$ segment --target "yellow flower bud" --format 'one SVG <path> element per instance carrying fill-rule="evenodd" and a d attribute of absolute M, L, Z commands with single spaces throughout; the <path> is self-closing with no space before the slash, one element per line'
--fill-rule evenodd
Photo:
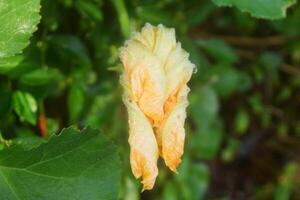
<path fill-rule="evenodd" d="M 181 44 L 176 41 L 175 33 L 174 29 L 165 27 L 160 24 L 156 27 L 146 23 L 141 32 L 135 34 L 120 50 L 120 57 L 123 64 L 123 69 L 120 81 L 124 88 L 124 93 L 123 100 L 127 108 L 129 119 L 129 143 L 131 148 L 130 157 L 131 166 L 133 173 L 136 178 L 142 178 L 144 189 L 152 189 L 158 172 L 157 167 L 157 161 L 159 153 L 163 158 L 167 166 L 173 171 L 176 172 L 177 167 L 181 161 L 181 157 L 184 150 L 184 140 L 185 136 L 184 123 L 186 116 L 186 108 L 188 104 L 187 96 L 189 91 L 187 84 L 196 66 L 188 60 L 189 54 L 181 48 Z"/>

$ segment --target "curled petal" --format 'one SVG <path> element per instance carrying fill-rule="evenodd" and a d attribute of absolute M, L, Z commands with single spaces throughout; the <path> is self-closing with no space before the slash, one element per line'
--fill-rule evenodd
<path fill-rule="evenodd" d="M 128 84 L 130 85 L 131 91 L 132 96 L 133 94 L 133 99 L 138 105 L 144 114 L 148 117 L 154 122 L 162 120 L 163 116 L 163 110 L 165 91 L 165 73 L 163 69 L 160 64 L 158 58 L 153 55 L 150 50 L 146 48 L 143 44 L 135 40 L 128 41 L 126 46 L 121 49 L 121 59 L 123 63 Z"/>
<path fill-rule="evenodd" d="M 172 28 L 167 28 L 162 25 L 161 24 L 156 27 L 151 25 L 148 23 L 146 23 L 141 32 L 142 33 L 137 33 L 134 35 L 132 40 L 138 41 L 142 44 L 158 58 L 160 62 L 161 66 L 163 66 L 166 62 L 171 51 L 176 47 L 176 43 L 175 30 Z"/>
<path fill-rule="evenodd" d="M 184 151 L 184 145 L 185 133 L 184 124 L 186 116 L 186 112 L 185 110 L 188 105 L 187 96 L 188 91 L 189 93 L 189 89 L 185 84 L 178 94 L 178 101 L 164 122 L 162 126 L 161 140 L 162 150 L 162 156 L 164 159 L 166 164 L 172 171 L 176 172 L 177 168 L 181 161 L 181 157 Z"/>
<path fill-rule="evenodd" d="M 164 108 L 164 118 L 162 122 L 159 127 L 155 129 L 155 132 L 160 151 L 161 150 L 162 142 L 162 129 L 166 121 L 170 114 L 175 108 L 175 106 L 183 102 L 187 102 L 187 94 L 188 88 L 182 91 L 181 92 L 181 88 L 187 88 L 186 84 L 190 79 L 195 68 L 195 65 L 188 60 L 189 54 L 181 48 L 181 44 L 178 42 L 176 48 L 170 53 L 168 61 L 165 66 L 166 76 L 166 90 Z M 186 95 L 183 99 L 182 95 Z M 184 129 L 182 132 L 184 133 Z M 185 109 L 182 110 L 185 111 Z M 184 124 L 184 119 L 183 122 Z"/>
<path fill-rule="evenodd" d="M 124 96 L 123 100 L 127 108 L 129 117 L 129 142 L 131 149 L 130 154 L 130 158 L 131 168 L 133 173 L 136 178 L 142 177 L 143 189 L 149 190 L 153 188 L 156 178 L 158 174 L 157 164 L 158 154 L 158 149 L 156 141 L 151 125 L 145 116 L 138 107 L 135 102 L 130 102 L 126 96 Z"/>
<path fill-rule="evenodd" d="M 166 99 L 173 95 L 174 93 L 178 92 L 179 89 L 189 81 L 195 68 L 195 65 L 190 62 L 188 58 L 189 54 L 181 48 L 181 44 L 177 43 L 176 47 L 170 54 L 168 61 L 165 66 L 167 86 L 166 89 Z"/>
<path fill-rule="evenodd" d="M 176 46 L 176 42 L 175 31 L 173 28 L 167 28 L 160 24 L 156 29 L 156 37 L 154 43 L 153 49 L 153 53 L 159 58 L 161 63 L 161 67 L 163 68 L 167 61 L 170 53 Z"/>
<path fill-rule="evenodd" d="M 155 39 L 156 35 L 155 27 L 154 27 L 148 23 L 146 23 L 144 27 L 143 27 L 141 32 L 135 33 L 134 37 L 133 35 L 133 40 L 134 40 L 138 41 L 144 45 L 145 45 L 146 48 L 150 50 L 153 50 L 154 44 Z"/>

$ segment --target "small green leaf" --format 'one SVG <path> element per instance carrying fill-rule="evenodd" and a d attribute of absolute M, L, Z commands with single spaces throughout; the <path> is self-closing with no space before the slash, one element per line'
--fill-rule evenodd
<path fill-rule="evenodd" d="M 279 69 L 282 64 L 282 61 L 280 55 L 275 53 L 269 52 L 264 52 L 266 53 L 262 53 L 258 59 L 258 61 L 261 66 L 264 70 L 265 72 L 265 76 L 270 77 L 275 81 L 278 79 L 279 73 Z"/>
<path fill-rule="evenodd" d="M 186 13 L 187 17 L 187 23 L 192 26 L 200 24 L 210 16 L 216 8 L 215 7 L 211 2 L 209 2 L 205 4 L 200 4 L 191 9 L 190 11 Z"/>
<path fill-rule="evenodd" d="M 269 19 L 278 19 L 282 18 L 286 16 L 286 10 L 291 6 L 296 3 L 296 0 L 212 0 L 216 5 L 221 6 L 234 6 L 241 10 L 241 11 L 250 13 L 253 17 Z"/>
<path fill-rule="evenodd" d="M 209 125 L 202 125 L 202 126 L 198 128 L 197 133 L 196 131 L 195 141 L 193 141 L 194 145 L 195 151 L 198 157 L 204 159 L 213 159 L 217 154 L 221 144 L 224 135 L 220 125 L 216 123 L 213 123 Z"/>
<path fill-rule="evenodd" d="M 13 56 L 14 55 L 21 52 L 29 43 L 29 39 L 34 31 L 37 29 L 37 25 L 40 20 L 39 10 L 40 10 L 40 0 L 0 0 L 0 22 L 1 20 L 0 27 L 0 58 L 3 57 Z"/>
<path fill-rule="evenodd" d="M 4 74 L 8 72 L 12 69 L 13 69 L 17 66 L 23 61 L 24 57 L 21 55 L 15 55 L 17 56 L 13 56 L 4 58 L 0 58 L 0 74 Z"/>
<path fill-rule="evenodd" d="M 222 156 L 222 160 L 225 162 L 229 162 L 233 160 L 235 156 L 237 150 L 240 144 L 240 141 L 232 137 L 231 136 L 228 140 L 227 146 L 226 146 L 224 150 L 223 148 Z"/>
<path fill-rule="evenodd" d="M 247 131 L 249 124 L 249 118 L 248 113 L 244 110 L 239 110 L 236 115 L 235 120 L 235 131 L 238 133 L 242 134 L 246 131 Z"/>
<path fill-rule="evenodd" d="M 218 98 L 214 90 L 210 87 L 205 87 L 196 92 L 192 93 L 190 98 L 191 104 L 190 108 L 193 119 L 198 125 L 204 124 L 208 124 L 214 120 L 218 112 L 219 106 Z"/>
<path fill-rule="evenodd" d="M 210 179 L 210 172 L 208 167 L 204 164 L 196 163 L 198 164 L 194 164 L 191 166 L 190 173 L 194 175 L 188 177 L 189 181 L 190 189 L 192 192 L 192 198 L 188 198 L 192 200 L 196 200 L 203 199 L 203 196 L 204 198 L 206 192 L 209 185 Z"/>
<path fill-rule="evenodd" d="M 83 108 L 84 104 L 84 93 L 82 89 L 76 84 L 72 84 L 72 85 L 69 90 L 68 97 L 68 105 L 69 119 L 70 123 L 74 123 L 78 118 Z"/>
<path fill-rule="evenodd" d="M 198 46 L 202 48 L 209 56 L 213 58 L 215 62 L 221 63 L 225 63 L 229 64 L 234 63 L 238 61 L 238 57 L 235 52 L 233 48 L 224 41 L 222 40 L 211 39 L 209 40 L 199 40 L 196 42 Z"/>
<path fill-rule="evenodd" d="M 197 128 L 196 131 L 195 140 L 192 140 L 192 146 L 194 147 L 198 157 L 206 159 L 212 159 L 217 153 L 223 137 L 223 133 L 221 128 L 221 124 L 217 120 L 217 116 L 219 109 L 219 103 L 217 95 L 214 90 L 210 87 L 203 87 L 200 91 L 192 93 L 190 100 L 191 105 L 190 109 L 192 116 L 193 121 L 194 121 Z"/>
<path fill-rule="evenodd" d="M 228 65 L 216 65 L 211 71 L 212 75 L 216 77 L 217 79 L 216 84 L 215 82 L 214 87 L 219 94 L 224 97 L 227 97 L 231 95 L 236 91 L 237 91 L 241 83 L 242 84 L 244 83 L 242 82 L 241 81 L 241 73 L 232 66 Z"/>
<path fill-rule="evenodd" d="M 291 199 L 291 196 L 294 189 L 296 190 L 294 181 L 297 170 L 297 164 L 293 162 L 290 162 L 284 167 L 282 177 L 281 175 L 279 183 L 277 187 L 274 191 L 274 199 L 277 200 L 287 200 Z"/>
<path fill-rule="evenodd" d="M 283 87 L 276 98 L 277 101 L 280 102 L 286 101 L 290 99 L 292 95 L 292 90 L 290 86 L 287 86 Z"/>
<path fill-rule="evenodd" d="M 253 94 L 255 95 L 250 96 L 249 100 L 248 100 L 251 107 L 254 112 L 259 114 L 263 113 L 265 106 L 263 104 L 262 98 L 260 94 L 258 93 Z"/>
<path fill-rule="evenodd" d="M 95 21 L 98 22 L 102 21 L 103 18 L 102 13 L 98 5 L 97 4 L 90 1 L 82 0 L 77 0 L 75 3 L 76 6 L 80 11 L 83 15 L 85 15 Z"/>
<path fill-rule="evenodd" d="M 37 103 L 33 96 L 29 93 L 19 91 L 15 91 L 13 95 L 13 108 L 18 115 L 22 121 L 26 121 L 34 125 L 36 124 L 36 117 L 37 107 Z"/>
<path fill-rule="evenodd" d="M 61 134 L 52 136 L 48 141 L 35 148 L 25 151 L 21 145 L 15 145 L 0 151 L 0 189 L 1 187 L 0 199 L 11 200 L 25 199 L 36 200 L 49 200 L 58 199 L 62 200 L 79 199 L 94 199 L 113 200 L 117 198 L 120 176 L 120 169 L 121 167 L 118 154 L 115 146 L 98 131 L 88 128 L 80 132 L 72 128 L 68 128 L 63 130 Z"/>
<path fill-rule="evenodd" d="M 20 54 L 11 57 L 3 58 L 2 60 L 6 61 L 6 67 L 8 63 L 10 65 L 9 70 L 6 70 L 2 73 L 13 79 L 17 79 L 22 75 L 29 72 L 34 70 L 40 68 L 42 64 L 40 61 L 41 55 L 37 48 L 34 47 L 34 45 L 30 45 L 22 52 L 24 53 Z"/>
<path fill-rule="evenodd" d="M 61 77 L 62 76 L 58 70 L 52 69 L 50 68 L 48 69 L 44 68 L 46 69 L 38 69 L 25 74 L 20 77 L 20 82 L 23 84 L 35 86 L 36 85 L 41 85 L 46 84 L 52 81 L 57 78 Z"/>
<path fill-rule="evenodd" d="M 209 169 L 206 164 L 200 163 L 193 163 L 188 159 L 184 159 L 179 170 L 179 174 L 176 178 L 180 188 L 176 189 L 180 191 L 180 192 L 177 191 L 179 195 L 179 199 L 198 200 L 203 198 L 206 192 L 209 185 L 210 179 L 210 174 Z"/>
<path fill-rule="evenodd" d="M 283 138 L 287 137 L 287 135 L 289 131 L 289 126 L 285 123 L 282 122 L 278 124 L 277 127 L 277 132 L 279 136 L 279 137 Z"/>
<path fill-rule="evenodd" d="M 92 104 L 90 110 L 89 115 L 87 118 L 85 123 L 91 126 L 105 126 L 105 124 L 110 124 L 109 120 L 110 120 L 114 112 L 116 107 L 115 102 L 114 95 L 111 93 L 107 94 L 104 94 L 96 96 L 93 103 Z"/>
<path fill-rule="evenodd" d="M 59 132 L 59 121 L 57 119 L 53 118 L 47 118 L 46 122 L 47 124 L 47 126 L 48 134 L 51 135 L 55 134 Z"/>

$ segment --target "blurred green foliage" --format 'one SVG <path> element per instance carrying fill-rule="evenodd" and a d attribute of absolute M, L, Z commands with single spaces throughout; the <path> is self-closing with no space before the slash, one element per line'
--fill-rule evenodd
<path fill-rule="evenodd" d="M 120 199 L 128 200 L 147 199 L 177 200 L 220 199 L 274 199 L 279 200 L 300 199 L 300 91 L 300 5 L 293 0 L 276 0 L 272 1 L 250 0 L 233 1 L 217 0 L 210 1 L 198 0 L 183 1 L 177 0 L 164 0 L 160 1 L 148 0 L 41 0 L 41 16 L 38 16 L 39 0 L 0 0 L 0 151 L 0 172 L 4 169 L 1 161 L 5 151 L 16 151 L 6 146 L 19 145 L 26 149 L 35 148 L 36 156 L 43 146 L 38 144 L 45 142 L 46 146 L 52 141 L 51 136 L 59 133 L 62 128 L 72 125 L 81 128 L 88 126 L 99 129 L 117 144 L 122 162 L 122 177 L 118 195 Z M 126 111 L 121 100 L 122 91 L 119 81 L 120 62 L 118 56 L 118 49 L 133 31 L 138 31 L 147 22 L 157 25 L 161 23 L 169 27 L 175 27 L 178 40 L 189 53 L 198 70 L 194 75 L 190 84 L 191 90 L 189 97 L 190 103 L 186 128 L 185 154 L 178 175 L 168 171 L 163 163 L 159 162 L 160 173 L 155 188 L 151 191 L 140 193 L 141 187 L 132 175 L 129 164 L 129 150 Z M 62 160 L 56 169 L 42 168 L 47 171 L 66 173 Z M 111 172 L 105 167 L 105 173 L 117 173 L 119 165 L 111 164 Z M 14 197 L 3 197 L 3 183 L 0 179 L 0 198 L 15 199 Z M 90 153 L 96 150 L 95 146 L 101 143 L 102 139 L 96 144 L 91 142 Z M 15 158 L 8 167 L 20 167 Z M 113 189 L 118 185 L 116 180 L 104 183 L 114 185 Z M 25 47 L 39 20 L 37 30 Z M 76 164 L 76 156 L 69 158 L 70 162 Z M 274 21 L 255 18 L 251 16 L 270 19 L 278 19 Z M 215 5 L 225 5 L 237 8 L 219 7 Z M 62 134 L 58 143 L 66 137 Z M 115 198 L 108 194 L 107 199 Z M 86 191 L 91 188 L 82 186 Z M 8 11 L 14 7 L 13 12 Z"/>

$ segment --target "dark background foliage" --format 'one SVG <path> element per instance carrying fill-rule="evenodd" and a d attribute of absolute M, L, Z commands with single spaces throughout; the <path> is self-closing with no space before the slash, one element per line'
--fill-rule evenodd
<path fill-rule="evenodd" d="M 300 199 L 300 114 L 300 5 L 296 4 L 288 10 L 287 17 L 274 20 L 253 18 L 248 12 L 241 12 L 238 8 L 218 7 L 212 2 L 207 0 L 192 0 L 188 1 L 172 0 L 155 1 L 151 0 L 111 0 L 41 0 L 41 20 L 29 46 L 23 51 L 22 58 L 14 58 L 11 63 L 18 62 L 10 70 L 0 70 L 0 130 L 5 141 L 11 139 L 32 144 L 41 137 L 46 138 L 57 133 L 63 128 L 72 125 L 82 128 L 88 126 L 99 129 L 117 144 L 123 165 L 121 185 L 119 189 L 119 199 L 131 200 L 140 199 L 186 200 L 201 199 L 274 199 L 279 200 Z M 156 25 L 160 23 L 176 29 L 177 38 L 189 53 L 198 70 L 192 77 L 186 131 L 185 153 L 178 175 L 169 172 L 161 161 L 159 162 L 160 172 L 155 189 L 141 193 L 141 185 L 134 179 L 129 166 L 129 152 L 126 111 L 121 101 L 122 89 L 118 82 L 120 67 L 118 49 L 129 37 L 131 32 L 139 30 L 147 22 Z M 1 139 L 0 148 L 4 148 L 4 139 Z"/>

